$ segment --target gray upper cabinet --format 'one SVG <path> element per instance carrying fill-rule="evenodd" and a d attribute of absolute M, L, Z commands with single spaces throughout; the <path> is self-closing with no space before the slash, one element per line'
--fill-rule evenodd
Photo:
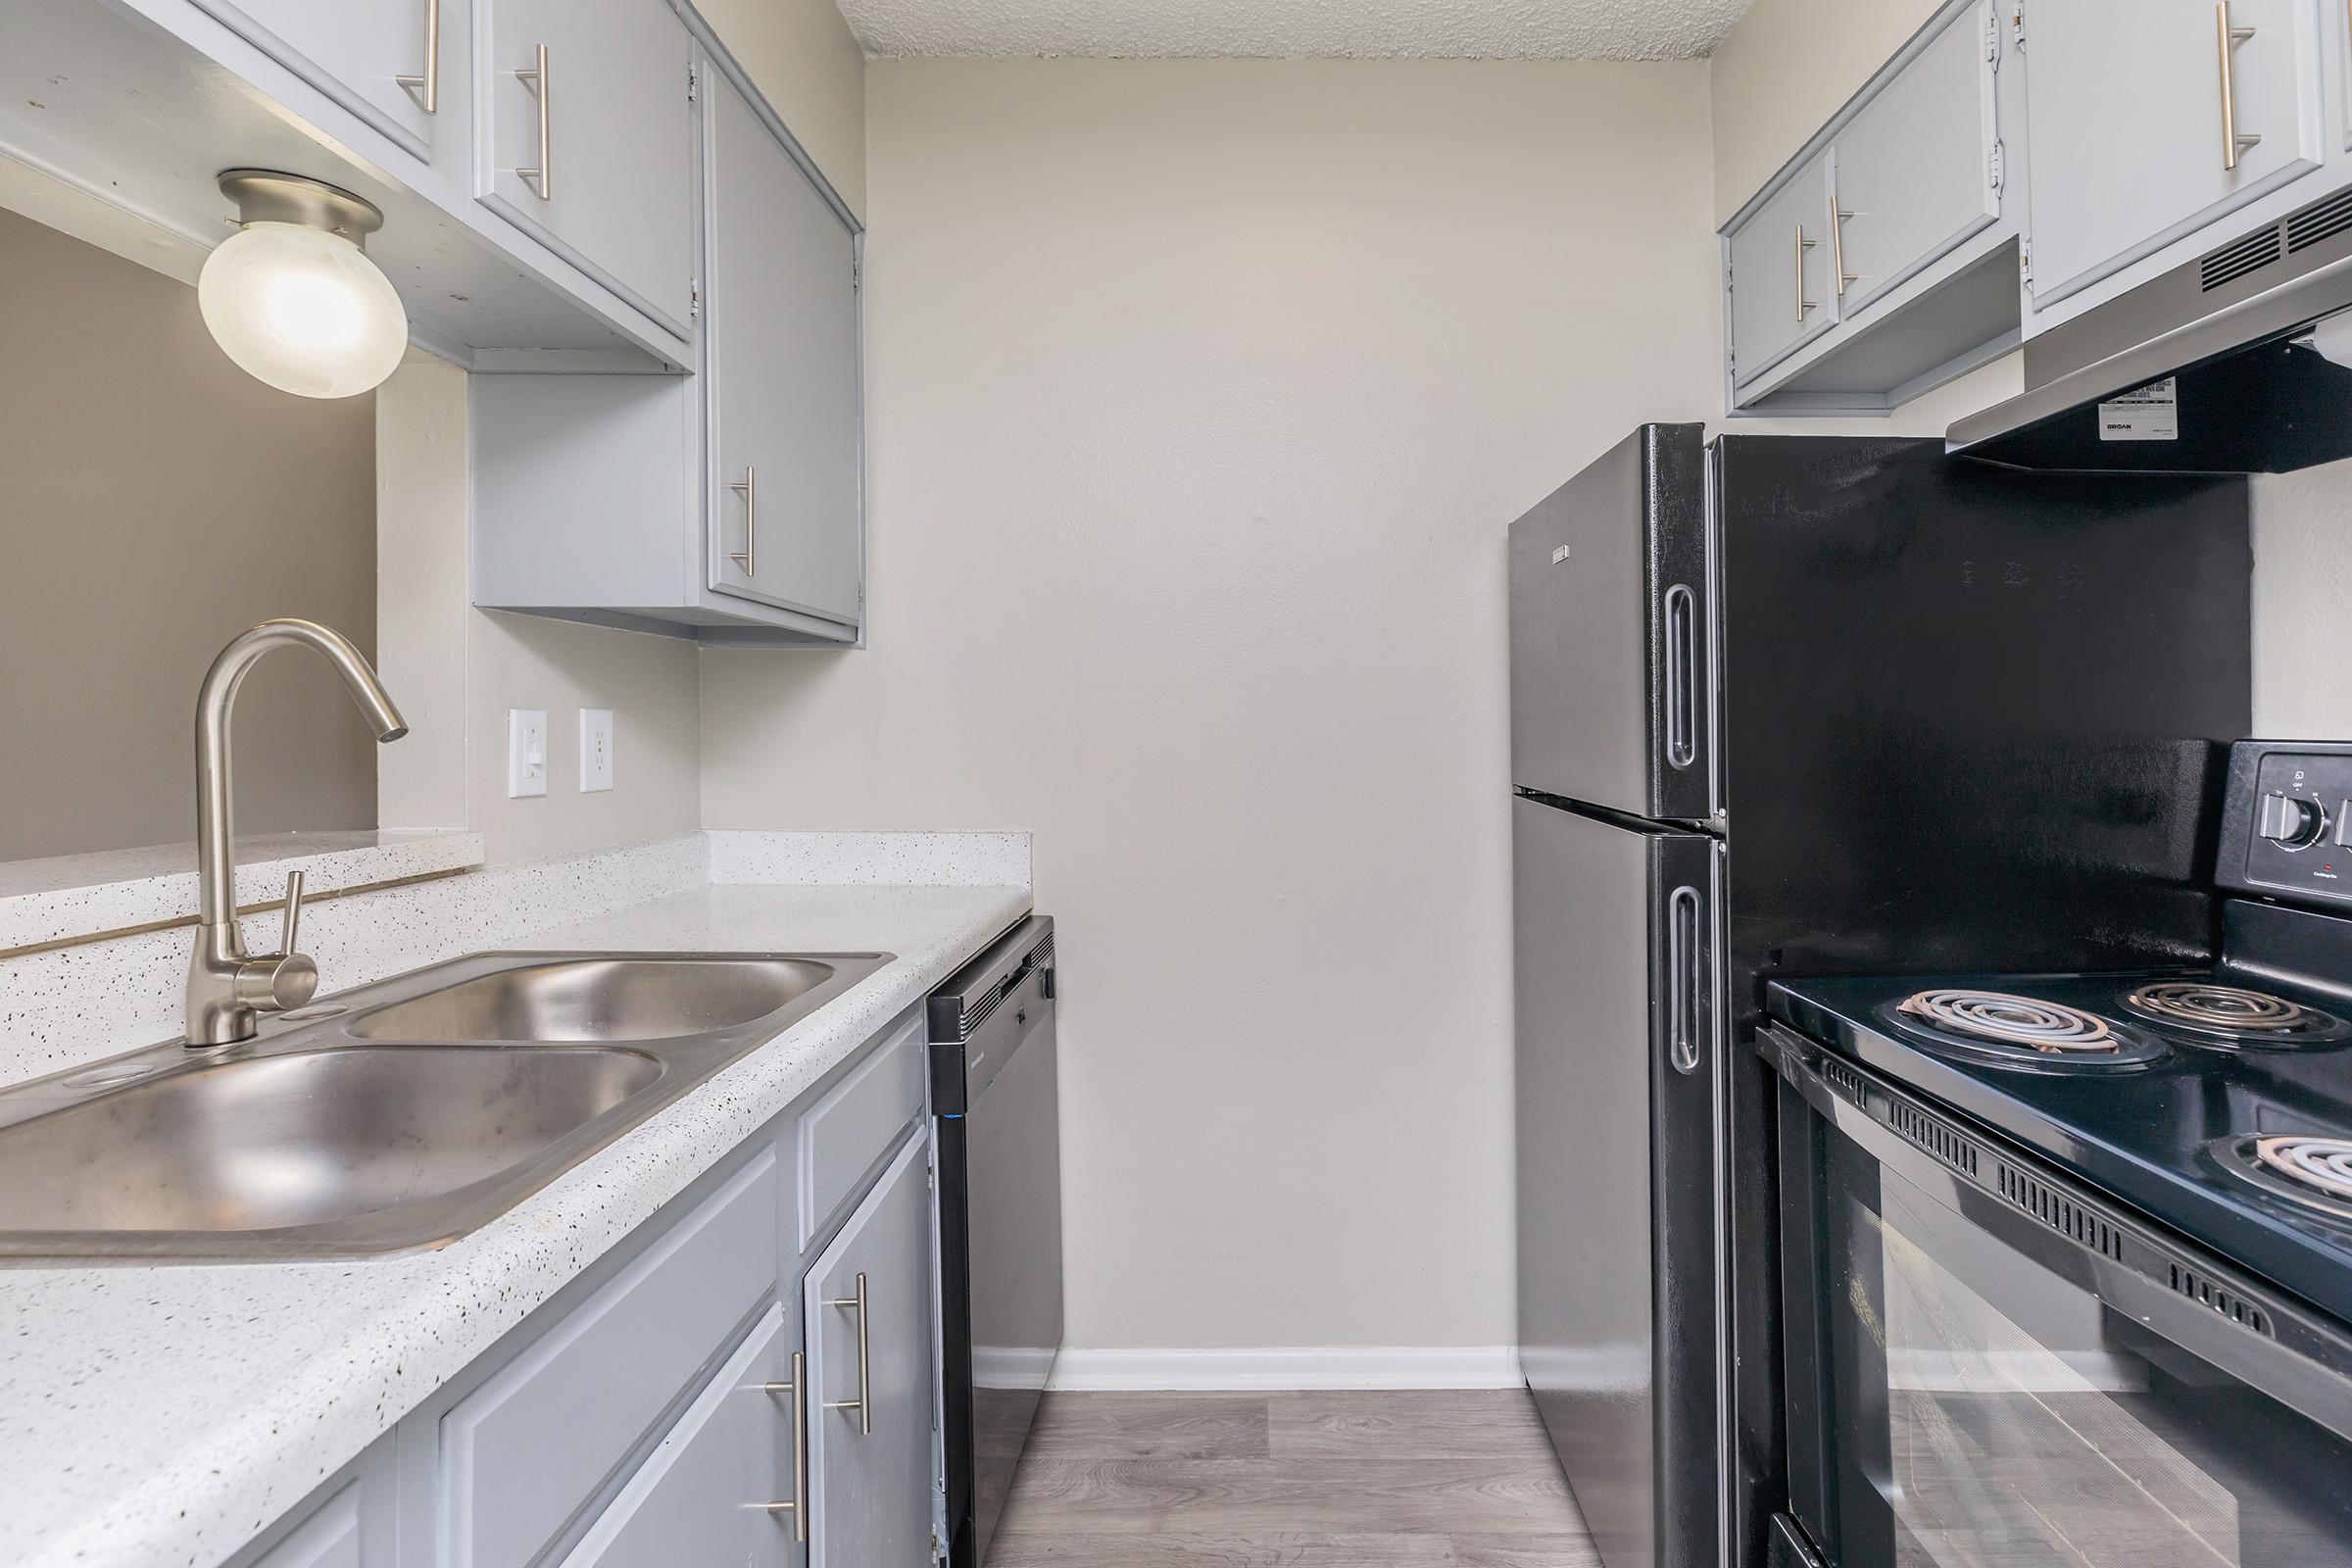
<path fill-rule="evenodd" d="M 1732 234 L 1729 243 L 1731 339 L 1737 382 L 1745 386 L 1836 323 L 1838 314 L 1832 264 L 1829 160 L 1819 155 L 1802 166 L 1767 203 Z"/>
<path fill-rule="evenodd" d="M 2020 163 L 2004 128 L 2022 120 L 2020 73 L 2005 68 L 2016 49 L 1993 0 L 1946 0 L 1924 25 L 1723 229 L 1731 359 L 1727 401 L 1734 414 L 1879 415 L 2015 347 L 2023 332 L 2023 305 L 2015 251 Z"/>
<path fill-rule="evenodd" d="M 661 0 L 478 0 L 474 71 L 480 123 L 476 141 L 475 192 L 482 200 L 683 337 L 690 333 L 695 257 L 695 122 L 691 94 L 693 41 L 682 21 Z"/>
<path fill-rule="evenodd" d="M 705 369 L 709 440 L 715 457 L 708 497 L 708 586 L 718 592 L 855 624 L 862 596 L 859 340 L 856 234 L 733 85 L 714 78 L 709 104 Z"/>
<path fill-rule="evenodd" d="M 197 0 L 201 6 L 419 158 L 429 163 L 445 86 L 462 96 L 462 85 L 442 75 L 443 64 L 455 61 L 465 18 L 464 0 L 339 0 L 334 5 L 313 0 Z"/>
<path fill-rule="evenodd" d="M 704 174 L 699 262 L 703 301 L 697 374 L 480 374 L 471 383 L 474 604 L 738 645 L 851 647 L 861 638 L 864 559 L 858 227 L 723 61 L 710 57 L 700 64 L 696 122 Z"/>
<path fill-rule="evenodd" d="M 2318 167 L 2327 156 L 2323 119 L 2325 50 L 2318 0 L 2233 0 L 2221 8 L 2202 0 L 2034 0 L 2025 10 L 2026 115 L 2031 163 L 2030 224 L 2031 286 L 2036 308 L 2051 304 Z"/>
<path fill-rule="evenodd" d="M 1950 18 L 1921 52 L 1839 131 L 1832 147 L 1833 180 L 1838 208 L 1830 237 L 1841 318 L 1859 312 L 2000 218 L 1995 85 L 1996 43 L 1989 41 L 1984 14 L 1973 8 Z"/>
<path fill-rule="evenodd" d="M 810 1568 L 859 1568 L 929 1563 L 933 1555 L 933 1328 L 928 1139 L 918 1130 L 902 1145 L 887 1170 L 807 1275 L 804 1303 L 810 1395 Z"/>

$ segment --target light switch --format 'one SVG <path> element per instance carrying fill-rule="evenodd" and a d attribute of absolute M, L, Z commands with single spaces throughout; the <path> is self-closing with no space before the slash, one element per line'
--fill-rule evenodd
<path fill-rule="evenodd" d="M 548 715 L 545 710 L 509 710 L 509 798 L 539 797 L 548 794 Z"/>
<path fill-rule="evenodd" d="M 582 708 L 579 711 L 579 788 L 582 793 L 609 791 L 613 788 L 613 753 L 614 731 L 613 714 L 611 710 Z"/>

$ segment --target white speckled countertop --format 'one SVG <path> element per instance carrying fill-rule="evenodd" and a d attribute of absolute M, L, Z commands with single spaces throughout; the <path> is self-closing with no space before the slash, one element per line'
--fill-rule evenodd
<path fill-rule="evenodd" d="M 555 949 L 890 951 L 898 960 L 722 1072 L 482 1230 L 443 1250 L 358 1262 L 0 1270 L 0 1561 L 18 1568 L 215 1564 L 225 1559 L 661 1207 L 1030 907 L 1026 886 L 702 886 L 494 944 Z"/>

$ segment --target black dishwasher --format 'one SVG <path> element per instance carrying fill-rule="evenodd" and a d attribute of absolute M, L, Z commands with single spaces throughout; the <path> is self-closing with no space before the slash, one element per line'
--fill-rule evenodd
<path fill-rule="evenodd" d="M 939 1171 L 943 1438 L 949 1568 L 980 1568 L 1062 1340 L 1063 1313 L 1054 925 L 1050 917 L 1032 916 L 1000 939 L 930 997 L 928 1017 Z"/>

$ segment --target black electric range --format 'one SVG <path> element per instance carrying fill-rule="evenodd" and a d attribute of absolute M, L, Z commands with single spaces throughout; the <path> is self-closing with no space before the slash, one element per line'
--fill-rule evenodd
<path fill-rule="evenodd" d="M 2222 938 L 2213 963 L 2190 971 L 1784 978 L 1769 984 L 1758 1049 L 1781 1078 L 1779 1162 L 1791 1501 L 1780 1524 L 1798 1559 L 1860 1568 L 1937 1562 L 2207 1561 L 2352 1568 L 2352 745 L 2242 743 L 2234 747 L 2215 866 Z"/>
<path fill-rule="evenodd" d="M 2352 1002 L 2275 977 L 2226 966 L 2204 971 L 2121 975 L 1935 976 L 1781 982 L 1768 988 L 1768 1012 L 1798 1031 L 1969 1116 L 2112 1195 L 2139 1212 L 2352 1323 Z M 2352 962 L 2352 920 L 2297 913 L 2340 928 Z"/>

